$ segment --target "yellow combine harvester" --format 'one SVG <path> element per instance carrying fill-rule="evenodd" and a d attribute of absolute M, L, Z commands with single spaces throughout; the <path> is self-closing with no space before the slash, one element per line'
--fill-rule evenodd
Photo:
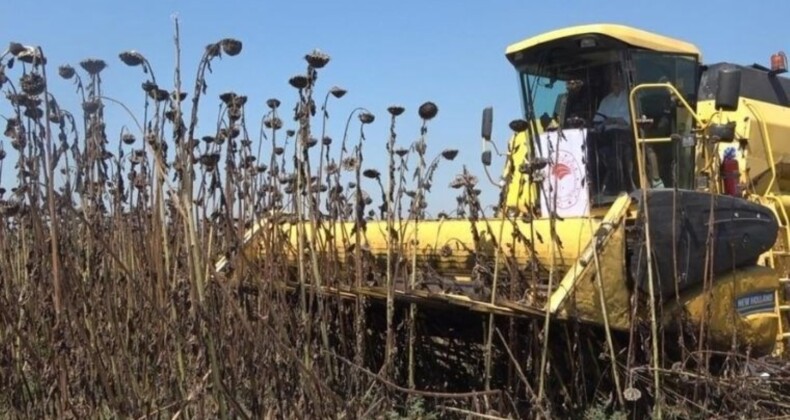
<path fill-rule="evenodd" d="M 390 291 L 398 301 L 461 306 L 500 315 L 572 319 L 626 331 L 636 319 L 648 319 L 652 308 L 658 308 L 659 322 L 671 330 L 680 318 L 707 329 L 712 344 L 729 350 L 734 342 L 755 354 L 782 353 L 787 329 L 785 291 L 790 239 L 787 214 L 790 184 L 790 143 L 784 139 L 790 134 L 789 80 L 779 76 L 786 66 L 783 54 L 772 57 L 772 68 L 721 63 L 703 66 L 699 50 L 691 44 L 625 26 L 602 24 L 560 29 L 509 46 L 505 54 L 518 73 L 525 117 L 510 124 L 515 133 L 509 144 L 498 214 L 486 220 L 395 220 L 404 245 L 400 258 L 410 261 Z M 246 255 L 259 258 L 257 243 L 277 237 L 296 245 L 299 231 L 350 273 L 354 273 L 354 254 L 347 245 L 352 223 L 297 229 L 298 225 L 265 220 L 247 234 Z M 388 291 L 383 282 L 389 239 L 386 221 L 370 221 L 362 239 L 371 262 L 365 266 L 367 283 L 349 284 L 326 278 L 314 287 L 345 297 L 387 298 Z M 483 137 L 486 151 L 491 143 L 491 110 L 483 113 Z M 420 273 L 416 285 L 410 285 L 412 254 Z M 296 262 L 295 246 L 283 247 L 286 257 Z M 490 150 L 483 153 L 483 164 L 490 164 Z"/>

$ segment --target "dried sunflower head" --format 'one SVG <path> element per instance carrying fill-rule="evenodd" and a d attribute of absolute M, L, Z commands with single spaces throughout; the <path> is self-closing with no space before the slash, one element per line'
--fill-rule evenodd
<path fill-rule="evenodd" d="M 318 69 L 323 68 L 330 60 L 330 56 L 323 52 L 315 48 L 310 54 L 305 55 L 305 59 L 312 68 Z"/>
<path fill-rule="evenodd" d="M 71 66 L 67 64 L 65 65 L 61 65 L 58 69 L 58 73 L 60 77 L 66 80 L 68 80 L 74 77 L 75 73 L 75 69 Z"/>
<path fill-rule="evenodd" d="M 236 39 L 230 38 L 226 38 L 220 41 L 220 45 L 222 49 L 227 55 L 231 56 L 235 56 L 239 54 L 242 49 L 242 42 Z"/>
<path fill-rule="evenodd" d="M 278 99 L 274 98 L 271 98 L 267 100 L 266 103 L 269 108 L 273 110 L 278 108 L 279 107 L 281 103 Z"/>
<path fill-rule="evenodd" d="M 234 102 L 237 95 L 236 93 L 231 91 L 232 92 L 227 92 L 220 94 L 219 98 L 226 106 L 230 106 Z"/>
<path fill-rule="evenodd" d="M 456 149 L 446 149 L 441 153 L 442 157 L 448 160 L 452 161 L 458 154 L 458 150 Z"/>
<path fill-rule="evenodd" d="M 327 175 L 333 175 L 338 173 L 339 172 L 339 168 L 337 164 L 333 161 L 328 164 L 327 165 L 325 169 Z"/>
<path fill-rule="evenodd" d="M 363 176 L 364 176 L 371 179 L 379 179 L 380 177 L 380 173 L 378 170 L 374 169 L 367 169 L 363 171 Z"/>
<path fill-rule="evenodd" d="M 450 183 L 450 187 L 454 189 L 458 189 L 462 187 L 473 187 L 477 184 L 478 180 L 475 176 L 468 173 L 464 173 L 462 174 L 456 175 L 452 182 Z"/>
<path fill-rule="evenodd" d="M 277 130 L 281 129 L 283 125 L 283 123 L 281 119 L 277 117 L 272 117 L 264 120 L 264 126 L 267 128 Z"/>
<path fill-rule="evenodd" d="M 129 145 L 133 144 L 136 140 L 136 137 L 131 133 L 124 133 L 121 138 L 122 142 L 125 144 Z"/>
<path fill-rule="evenodd" d="M 214 169 L 218 163 L 220 158 L 220 153 L 211 153 L 200 156 L 199 160 L 201 164 L 210 170 Z"/>
<path fill-rule="evenodd" d="M 141 54 L 133 50 L 125 51 L 119 54 L 119 58 L 120 58 L 122 62 L 128 66 L 136 66 L 140 65 L 144 63 L 145 59 Z"/>
<path fill-rule="evenodd" d="M 23 46 L 24 49 L 14 56 L 20 61 L 27 64 L 32 64 L 35 66 L 41 65 L 45 65 L 47 61 L 46 58 L 42 54 L 39 48 L 31 46 Z"/>
<path fill-rule="evenodd" d="M 82 104 L 83 111 L 88 114 L 92 114 L 97 112 L 101 106 L 101 102 L 99 100 L 95 99 L 91 99 L 84 102 Z"/>
<path fill-rule="evenodd" d="M 289 80 L 289 84 L 293 87 L 297 89 L 302 89 L 308 86 L 308 80 L 306 76 L 302 75 L 298 75 L 291 77 Z"/>
<path fill-rule="evenodd" d="M 147 93 L 149 93 L 154 90 L 158 89 L 158 86 L 154 83 L 150 81 L 146 81 L 141 84 L 141 86 L 142 90 Z"/>
<path fill-rule="evenodd" d="M 405 110 L 402 106 L 391 106 L 387 108 L 388 112 L 393 116 L 398 116 L 402 114 Z"/>
<path fill-rule="evenodd" d="M 107 67 L 107 63 L 100 59 L 89 58 L 80 62 L 80 66 L 90 75 L 97 75 Z"/>
<path fill-rule="evenodd" d="M 20 80 L 21 89 L 27 94 L 33 96 L 37 96 L 44 93 L 46 87 L 46 83 L 43 77 L 36 73 L 31 72 L 22 76 Z"/>
<path fill-rule="evenodd" d="M 8 48 L 8 52 L 14 56 L 16 57 L 17 56 L 22 52 L 26 50 L 26 47 L 20 43 L 16 42 L 10 42 Z"/>
<path fill-rule="evenodd" d="M 170 93 L 166 90 L 157 88 L 149 91 L 148 90 L 148 95 L 153 99 L 159 102 L 168 100 L 170 96 Z"/>
<path fill-rule="evenodd" d="M 358 117 L 362 124 L 368 124 L 372 123 L 375 119 L 375 117 L 372 113 L 368 112 L 361 112 Z"/>
<path fill-rule="evenodd" d="M 438 112 L 438 107 L 432 102 L 429 101 L 422 104 L 419 108 L 418 112 L 420 117 L 425 120 L 430 120 L 436 116 Z"/>
<path fill-rule="evenodd" d="M 353 171 L 358 167 L 359 163 L 357 159 L 356 158 L 352 156 L 353 157 L 347 157 L 342 160 L 341 164 L 344 170 L 349 171 Z"/>
<path fill-rule="evenodd" d="M 27 107 L 23 113 L 26 117 L 36 120 L 40 119 L 43 115 L 43 110 L 40 109 L 42 108 L 36 107 Z"/>
<path fill-rule="evenodd" d="M 308 149 L 314 147 L 318 142 L 318 140 L 314 138 L 311 137 L 304 142 L 303 146 Z"/>
<path fill-rule="evenodd" d="M 329 93 L 336 98 L 342 98 L 347 92 L 347 90 L 343 88 L 337 86 L 333 86 L 330 90 Z"/>

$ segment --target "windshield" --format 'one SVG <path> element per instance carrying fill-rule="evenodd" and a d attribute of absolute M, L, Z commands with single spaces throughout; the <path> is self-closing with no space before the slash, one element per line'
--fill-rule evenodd
<path fill-rule="evenodd" d="M 522 97 L 526 116 L 536 118 L 544 128 L 548 122 L 562 128 L 575 127 L 586 127 L 590 125 L 598 112 L 601 101 L 611 92 L 612 80 L 616 79 L 621 89 L 627 86 L 621 66 L 624 51 L 611 51 L 597 51 L 568 57 L 569 61 L 554 61 L 544 65 L 525 66 L 521 71 Z M 627 118 L 627 107 L 620 107 L 624 109 L 623 116 Z"/>
<path fill-rule="evenodd" d="M 657 83 L 671 83 L 679 92 L 693 109 L 696 104 L 696 99 L 698 67 L 696 57 L 690 56 L 642 51 L 637 51 L 632 54 L 634 73 L 634 84 Z M 667 90 L 650 90 L 639 92 L 636 97 L 638 109 L 637 113 L 652 119 L 658 123 L 645 130 L 645 138 L 651 138 L 668 137 L 672 134 L 687 134 L 691 128 L 692 118 L 683 107 L 678 107 L 676 99 Z"/>

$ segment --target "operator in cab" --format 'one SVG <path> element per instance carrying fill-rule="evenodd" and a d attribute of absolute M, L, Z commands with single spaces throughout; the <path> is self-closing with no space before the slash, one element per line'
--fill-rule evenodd
<path fill-rule="evenodd" d="M 624 87 L 624 81 L 618 66 L 610 65 L 605 71 L 603 78 L 608 88 L 608 93 L 600 102 L 593 120 L 594 125 L 599 137 L 597 143 L 598 161 L 605 165 L 605 173 L 599 187 L 601 192 L 610 195 L 615 195 L 622 191 L 631 191 L 637 188 L 634 179 L 634 157 L 633 138 L 631 130 L 628 93 Z"/>
<path fill-rule="evenodd" d="M 615 66 L 609 68 L 606 78 L 609 86 L 609 92 L 600 103 L 595 116 L 592 121 L 597 124 L 603 124 L 606 129 L 617 129 L 626 130 L 630 129 L 630 117 L 628 95 L 623 86 L 622 76 Z"/>

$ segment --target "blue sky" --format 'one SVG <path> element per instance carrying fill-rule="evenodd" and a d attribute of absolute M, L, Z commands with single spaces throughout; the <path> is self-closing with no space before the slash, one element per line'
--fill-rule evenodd
<path fill-rule="evenodd" d="M 495 107 L 495 141 L 503 147 L 509 133 L 507 122 L 521 114 L 516 75 L 503 55 L 506 45 L 548 30 L 584 23 L 609 22 L 635 26 L 692 42 L 702 50 L 706 62 L 726 61 L 768 64 L 770 54 L 790 46 L 790 34 L 785 30 L 790 9 L 787 0 L 762 0 L 749 3 L 731 1 L 612 1 L 570 0 L 541 2 L 508 0 L 484 2 L 403 0 L 399 1 L 221 1 L 174 0 L 136 1 L 78 0 L 64 1 L 9 1 L 0 17 L 0 43 L 13 41 L 43 46 L 53 74 L 58 64 L 69 63 L 75 66 L 82 58 L 99 57 L 111 64 L 103 74 L 105 94 L 128 104 L 135 112 L 142 114 L 140 83 L 146 79 L 139 69 L 125 67 L 116 57 L 122 50 L 135 49 L 151 60 L 161 85 L 171 88 L 174 57 L 172 15 L 180 18 L 185 89 L 191 93 L 195 66 L 205 45 L 225 37 L 239 38 L 244 44 L 243 54 L 217 62 L 208 80 L 208 102 L 202 112 L 203 126 L 200 135 L 213 131 L 218 94 L 230 90 L 249 95 L 247 118 L 256 120 L 265 113 L 265 99 L 275 96 L 291 108 L 296 100 L 295 91 L 286 84 L 290 77 L 305 70 L 302 55 L 317 47 L 333 58 L 319 78 L 319 92 L 339 84 L 350 91 L 344 98 L 331 104 L 329 132 L 339 140 L 348 112 L 359 105 L 369 109 L 378 117 L 368 131 L 366 166 L 382 167 L 385 157 L 382 149 L 388 133 L 386 107 L 396 104 L 406 107 L 406 115 L 401 119 L 398 142 L 406 146 L 419 136 L 418 105 L 429 99 L 439 105 L 439 115 L 429 128 L 429 154 L 433 155 L 445 148 L 460 148 L 460 157 L 440 168 L 430 203 L 433 210 L 454 208 L 454 194 L 445 186 L 464 164 L 481 176 L 479 126 L 482 107 Z M 77 110 L 79 105 L 71 83 L 54 77 L 49 87 L 66 107 Z M 117 126 L 133 123 L 122 113 L 108 104 L 111 141 L 117 141 Z M 6 188 L 13 185 L 10 160 L 6 160 L 2 183 Z M 492 205 L 497 194 L 490 190 L 483 197 Z M 0 115 L 9 111 L 0 104 Z"/>

